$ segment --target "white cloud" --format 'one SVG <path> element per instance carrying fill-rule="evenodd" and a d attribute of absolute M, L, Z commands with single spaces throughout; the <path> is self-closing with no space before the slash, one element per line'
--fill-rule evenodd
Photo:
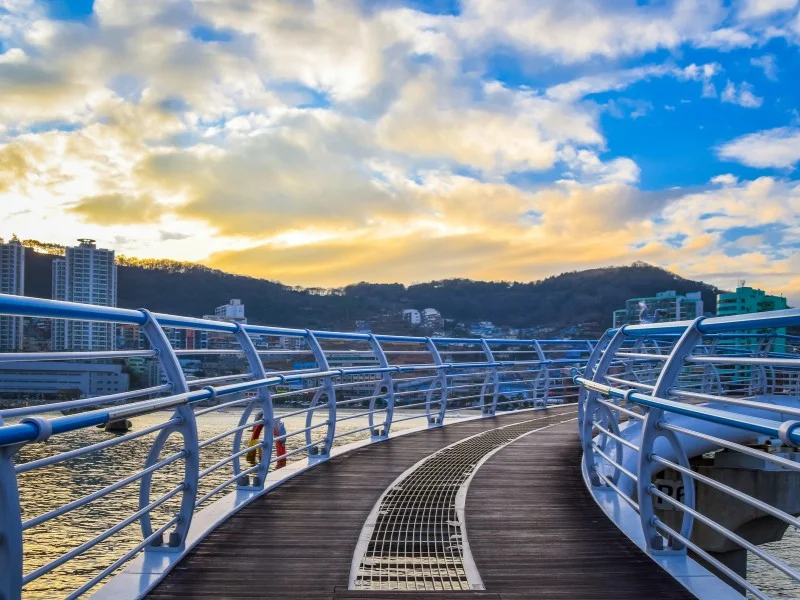
<path fill-rule="evenodd" d="M 758 41 L 756 37 L 746 32 L 739 29 L 727 28 L 722 28 L 698 36 L 696 43 L 697 46 L 703 48 L 715 48 L 722 51 L 729 51 L 738 48 L 754 46 Z"/>
<path fill-rule="evenodd" d="M 765 54 L 764 56 L 751 58 L 750 63 L 753 66 L 763 70 L 765 76 L 772 81 L 777 81 L 778 77 L 777 76 L 778 71 L 775 56 L 770 54 Z"/>
<path fill-rule="evenodd" d="M 725 10 L 719 3 L 708 0 L 685 0 L 636 6 L 632 3 L 591 2 L 587 0 L 540 0 L 536 2 L 497 2 L 493 0 L 465 0 L 462 4 L 463 18 L 456 24 L 461 37 L 479 46 L 487 43 L 512 44 L 523 51 L 549 56 L 566 63 L 581 62 L 594 57 L 614 58 L 640 54 L 661 48 L 675 48 L 684 42 L 704 39 L 724 18 Z"/>
<path fill-rule="evenodd" d="M 743 19 L 757 19 L 764 18 L 779 12 L 791 10 L 798 5 L 798 0 L 740 0 L 739 17 Z"/>
<path fill-rule="evenodd" d="M 547 89 L 547 95 L 552 98 L 563 101 L 576 101 L 588 95 L 610 91 L 620 91 L 637 82 L 662 77 L 673 77 L 682 81 L 703 81 L 704 96 L 706 96 L 706 86 L 710 84 L 712 88 L 711 79 L 722 71 L 720 64 L 715 62 L 698 65 L 694 63 L 682 68 L 672 64 L 657 64 L 645 65 L 628 69 L 581 77 L 568 82 L 556 85 Z"/>
<path fill-rule="evenodd" d="M 751 167 L 764 168 L 772 167 L 781 168 L 792 168 L 800 159 L 800 128 L 794 127 L 782 127 L 742 136 L 717 148 L 717 153 L 720 158 L 736 161 Z"/>
<path fill-rule="evenodd" d="M 722 174 L 711 178 L 709 183 L 716 184 L 725 186 L 736 185 L 738 182 L 738 178 L 732 174 L 728 173 L 729 174 Z"/>
<path fill-rule="evenodd" d="M 721 95 L 722 102 L 733 103 L 746 108 L 759 108 L 763 103 L 763 98 L 756 96 L 753 92 L 753 88 L 748 82 L 742 82 L 737 89 L 737 86 L 729 80 Z"/>

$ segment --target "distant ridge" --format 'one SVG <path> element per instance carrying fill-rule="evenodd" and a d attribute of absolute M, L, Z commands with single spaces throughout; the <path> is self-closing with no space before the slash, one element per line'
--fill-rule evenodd
<path fill-rule="evenodd" d="M 597 322 L 601 329 L 611 326 L 611 312 L 623 306 L 626 299 L 672 289 L 680 293 L 700 291 L 707 311 L 714 312 L 718 289 L 708 284 L 683 278 L 661 268 L 639 262 L 626 266 L 607 267 L 565 273 L 534 282 L 492 282 L 453 279 L 409 285 L 360 283 L 336 289 L 292 287 L 277 282 L 231 274 L 196 264 L 166 260 L 119 257 L 118 306 L 129 308 L 147 307 L 155 311 L 196 316 L 212 313 L 214 308 L 233 298 L 240 298 L 246 305 L 249 322 L 300 327 L 353 329 L 355 320 L 380 321 L 391 329 L 404 328 L 402 323 L 392 323 L 391 315 L 396 315 L 404 308 L 436 307 L 446 318 L 466 323 L 487 320 L 499 326 L 564 328 L 581 322 Z M 26 293 L 31 296 L 51 298 L 51 263 L 59 254 L 37 252 L 29 247 L 26 257 Z"/>

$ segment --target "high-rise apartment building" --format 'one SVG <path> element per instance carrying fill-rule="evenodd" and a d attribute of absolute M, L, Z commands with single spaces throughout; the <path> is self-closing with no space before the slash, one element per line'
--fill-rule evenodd
<path fill-rule="evenodd" d="M 114 260 L 114 250 L 97 249 L 94 239 L 79 239 L 79 246 L 67 248 L 64 259 L 56 259 L 53 263 L 53 299 L 104 306 L 117 306 L 117 270 Z M 58 320 L 53 323 L 53 346 L 55 350 L 101 351 L 115 349 L 115 324 L 80 321 Z"/>
<path fill-rule="evenodd" d="M 788 305 L 785 297 L 766 294 L 763 290 L 746 286 L 742 284 L 732 293 L 721 293 L 717 295 L 717 316 L 726 316 L 787 309 Z M 736 345 L 746 347 L 755 350 L 758 339 L 751 335 L 755 334 L 769 333 L 769 330 L 749 330 L 741 332 L 751 336 L 734 339 Z M 785 339 L 779 337 L 773 341 L 771 348 L 773 352 L 785 352 Z M 780 328 L 773 332 L 781 336 L 786 334 L 785 328 Z"/>
<path fill-rule="evenodd" d="M 655 296 L 633 298 L 626 300 L 625 308 L 613 311 L 613 327 L 617 328 L 629 324 L 638 324 L 644 321 L 659 322 L 691 320 L 704 315 L 704 305 L 700 292 L 691 292 L 684 295 L 677 294 L 676 291 L 658 292 Z"/>
<path fill-rule="evenodd" d="M 15 235 L 7 244 L 0 237 L 0 294 L 24 295 L 25 255 L 25 249 Z M 19 317 L 1 316 L 0 321 L 0 351 L 17 351 L 22 349 L 23 339 L 23 319 Z"/>

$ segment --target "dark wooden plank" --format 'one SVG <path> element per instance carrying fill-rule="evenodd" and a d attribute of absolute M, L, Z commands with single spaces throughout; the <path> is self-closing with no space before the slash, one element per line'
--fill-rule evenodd
<path fill-rule="evenodd" d="M 613 600 L 636 599 L 685 599 L 694 597 L 624 536 L 595 503 L 586 489 L 580 470 L 581 451 L 576 424 L 572 422 L 556 426 L 524 437 L 499 451 L 486 462 L 473 479 L 467 494 L 466 511 L 467 534 L 472 553 L 486 589 L 500 594 L 504 600 L 531 598 L 554 599 L 604 599 Z"/>
<path fill-rule="evenodd" d="M 331 600 L 336 586 L 347 587 L 352 557 L 360 531 L 370 511 L 382 493 L 402 472 L 421 459 L 446 446 L 471 435 L 503 425 L 562 412 L 574 412 L 574 405 L 533 413 L 519 413 L 461 423 L 399 437 L 380 444 L 371 445 L 333 459 L 297 476 L 249 505 L 207 537 L 152 591 L 149 597 L 164 600 L 182 598 L 249 598 L 291 600 Z"/>
<path fill-rule="evenodd" d="M 404 591 L 356 591 L 337 586 L 334 592 L 333 600 L 503 600 L 499 594 L 482 591 L 428 591 L 424 592 Z"/>

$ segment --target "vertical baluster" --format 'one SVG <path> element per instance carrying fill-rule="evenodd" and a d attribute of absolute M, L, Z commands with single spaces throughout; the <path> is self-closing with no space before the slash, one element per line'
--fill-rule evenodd
<path fill-rule="evenodd" d="M 187 404 L 178 405 L 172 416 L 179 423 L 161 430 L 154 441 L 146 459 L 145 468 L 155 464 L 168 438 L 174 433 L 180 434 L 183 440 L 184 462 L 184 488 L 175 529 L 170 533 L 167 547 L 162 540 L 157 539 L 147 546 L 146 551 L 180 551 L 184 549 L 186 536 L 192 519 L 198 488 L 199 462 L 199 444 L 196 420 L 192 407 Z M 141 329 L 153 349 L 157 351 L 157 358 L 175 394 L 185 393 L 189 391 L 185 377 L 177 356 L 161 326 L 152 314 L 146 310 L 141 310 L 147 319 Z M 139 509 L 143 508 L 150 503 L 152 472 L 140 479 L 139 498 Z M 140 520 L 143 537 L 149 537 L 153 531 L 150 514 L 146 513 Z"/>
<path fill-rule="evenodd" d="M 244 410 L 239 420 L 238 427 L 246 424 L 255 407 L 260 408 L 263 416 L 263 430 L 264 440 L 261 444 L 262 451 L 258 469 L 252 478 L 248 475 L 241 477 L 237 480 L 237 487 L 241 489 L 262 489 L 268 472 L 273 449 L 274 433 L 274 412 L 270 388 L 262 386 L 257 389 L 257 396 Z M 241 324 L 237 324 L 236 337 L 245 355 L 250 370 L 255 380 L 265 379 L 267 375 L 259 354 L 252 340 Z M 236 454 L 241 448 L 242 438 L 245 431 L 241 429 L 234 434 L 232 448 L 232 454 Z M 233 463 L 234 474 L 238 476 L 241 472 L 241 457 L 235 457 Z"/>
<path fill-rule="evenodd" d="M 542 377 L 543 405 L 545 409 L 547 406 L 550 388 L 550 381 L 549 364 L 546 356 L 538 340 L 534 340 L 534 345 L 540 365 L 540 373 Z M 534 409 L 536 406 L 536 393 L 534 388 Z M 538 382 L 534 382 L 534 386 L 538 386 Z"/>
<path fill-rule="evenodd" d="M 580 437 L 584 453 L 584 465 L 592 485 L 598 487 L 604 485 L 603 481 L 598 477 L 596 471 L 595 455 L 592 445 L 593 420 L 595 413 L 602 413 L 610 428 L 614 427 L 611 423 L 618 425 L 618 414 L 597 402 L 598 392 L 586 389 L 585 406 L 580 427 Z M 591 381 L 605 384 L 605 377 L 617 351 L 619 350 L 626 338 L 625 327 L 620 327 L 613 335 L 604 347 L 602 341 L 595 349 L 595 357 L 602 351 L 602 355 L 597 361 L 594 373 L 587 367 L 586 372 L 591 376 Z"/>
<path fill-rule="evenodd" d="M 394 405 L 394 380 L 392 372 L 387 372 L 382 375 L 380 380 L 377 384 L 369 405 L 369 424 L 371 437 L 373 441 L 384 439 L 388 437 L 393 419 Z M 377 398 L 382 388 L 386 388 L 386 416 L 381 430 L 377 429 L 374 423 L 374 412 Z M 372 350 L 381 368 L 387 368 L 390 366 L 386 355 L 378 339 L 371 333 L 369 341 Z"/>
<path fill-rule="evenodd" d="M 484 382 L 481 388 L 481 395 L 480 399 L 481 407 L 481 411 L 484 416 L 490 417 L 495 416 L 499 394 L 499 372 L 497 367 L 493 366 L 488 369 Z M 485 339 L 481 339 L 482 348 L 488 363 L 496 363 L 493 353 Z M 485 396 L 487 389 L 490 384 L 492 385 L 492 398 L 491 403 L 487 409 L 485 400 Z"/>
<path fill-rule="evenodd" d="M 14 457 L 22 445 L 0 447 L 0 599 L 6 600 L 19 600 L 21 596 L 23 569 L 23 550 L 21 512 L 20 499 L 14 463 Z M 4 425 L 0 416 L 0 428 Z"/>
<path fill-rule="evenodd" d="M 595 368 L 604 352 L 607 348 L 613 336 L 612 330 L 607 330 L 599 340 L 592 350 L 590 355 L 584 367 L 584 376 L 594 380 L 594 376 Z M 589 392 L 584 386 L 580 386 L 578 393 L 578 425 L 581 432 L 584 419 L 586 401 L 588 397 Z"/>
<path fill-rule="evenodd" d="M 640 513 L 640 519 L 648 549 L 657 552 L 664 551 L 664 539 L 659 533 L 655 525 L 655 511 L 653 497 L 651 492 L 653 475 L 661 468 L 656 466 L 652 458 L 656 440 L 662 436 L 667 440 L 676 456 L 677 462 L 686 468 L 690 468 L 688 458 L 676 435 L 672 431 L 659 428 L 659 422 L 665 419 L 664 410 L 659 408 L 650 408 L 643 422 L 637 473 L 637 490 Z M 668 398 L 669 390 L 675 386 L 686 359 L 702 339 L 702 334 L 698 326 L 705 317 L 699 317 L 683 333 L 674 347 L 660 374 L 651 395 L 660 398 Z M 694 509 L 694 480 L 689 476 L 682 474 L 684 489 L 684 504 Z M 693 518 L 684 511 L 680 534 L 688 539 L 691 534 Z M 670 551 L 685 552 L 685 548 L 674 540 Z"/>
<path fill-rule="evenodd" d="M 309 463 L 319 462 L 328 458 L 332 447 L 336 428 L 336 391 L 331 376 L 324 376 L 322 388 L 316 392 L 312 400 L 311 405 L 306 417 L 306 427 L 311 427 L 315 410 L 322 395 L 326 395 L 328 407 L 328 424 L 326 436 L 322 447 L 312 446 L 312 430 L 306 431 L 306 443 L 309 447 Z M 329 371 L 330 367 L 324 352 L 318 340 L 311 330 L 306 330 L 305 340 L 315 358 L 320 371 Z"/>
<path fill-rule="evenodd" d="M 430 385 L 426 394 L 426 413 L 428 422 L 430 426 L 441 426 L 444 421 L 446 411 L 448 395 L 448 386 L 447 373 L 445 368 L 439 368 L 437 371 L 437 376 Z M 429 336 L 426 340 L 426 345 L 436 365 L 443 367 L 443 362 L 438 349 L 432 339 Z M 431 402 L 437 383 L 440 389 L 440 407 L 438 416 L 431 416 Z"/>

